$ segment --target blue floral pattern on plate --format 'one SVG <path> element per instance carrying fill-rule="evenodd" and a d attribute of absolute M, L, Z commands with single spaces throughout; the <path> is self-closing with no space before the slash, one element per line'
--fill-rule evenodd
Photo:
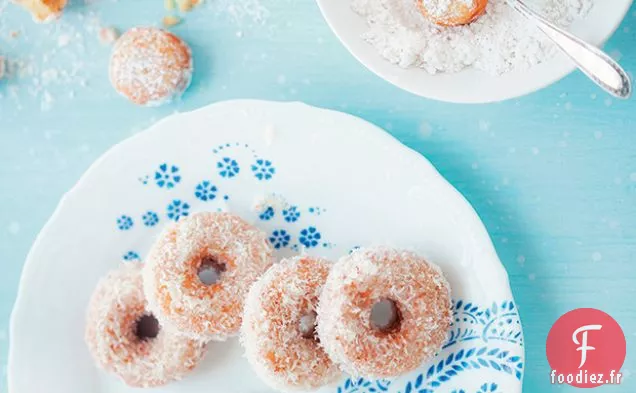
<path fill-rule="evenodd" d="M 133 251 L 128 251 L 127 253 L 123 255 L 122 259 L 125 261 L 129 261 L 140 260 L 140 257 L 138 253 Z"/>
<path fill-rule="evenodd" d="M 150 227 L 152 227 L 158 224 L 159 220 L 159 215 L 156 213 L 152 211 L 148 211 L 142 216 L 142 220 L 145 226 Z"/>
<path fill-rule="evenodd" d="M 444 348 L 454 345 L 459 341 L 468 341 L 478 339 L 488 342 L 494 340 L 505 341 L 523 346 L 523 338 L 520 326 L 520 321 L 515 304 L 511 301 L 505 301 L 500 304 L 494 303 L 488 309 L 482 309 L 475 305 L 469 302 L 464 302 L 460 300 L 453 305 L 453 323 L 448 341 Z"/>
<path fill-rule="evenodd" d="M 451 382 L 459 375 L 465 372 L 477 370 L 492 370 L 500 375 L 521 380 L 523 373 L 523 359 L 518 348 L 523 346 L 519 316 L 513 301 L 506 301 L 495 303 L 486 308 L 461 300 L 453 301 L 453 321 L 448 343 L 444 346 L 444 350 L 433 360 L 424 373 L 417 374 L 413 379 L 409 379 L 397 392 L 402 393 L 434 393 L 438 388 Z M 396 382 L 381 380 L 347 379 L 338 389 L 338 393 L 369 392 L 378 392 L 377 384 L 382 383 L 384 387 Z M 487 383 L 483 383 L 475 393 L 498 393 L 498 385 L 494 380 Z M 470 393 L 475 391 L 463 388 L 454 388 L 451 393 Z M 469 316 L 475 316 L 472 321 Z"/>
<path fill-rule="evenodd" d="M 284 209 L 282 213 L 285 220 L 285 221 L 290 223 L 295 222 L 299 219 L 300 215 L 300 212 L 297 206 L 291 206 L 285 209 Z"/>
<path fill-rule="evenodd" d="M 271 220 L 274 216 L 275 212 L 273 207 L 268 205 L 262 213 L 260 213 L 259 218 L 264 221 L 268 221 Z"/>
<path fill-rule="evenodd" d="M 377 380 L 371 380 L 363 378 L 348 378 L 342 385 L 337 388 L 337 393 L 361 393 L 365 392 L 372 393 L 385 392 L 387 391 L 392 381 L 383 379 Z"/>
<path fill-rule="evenodd" d="M 316 247 L 319 243 L 320 238 L 321 240 L 321 235 L 315 227 L 308 227 L 308 228 L 301 230 L 299 240 L 301 244 L 308 248 Z"/>
<path fill-rule="evenodd" d="M 272 164 L 269 160 L 258 159 L 255 164 L 252 165 L 251 168 L 255 176 L 259 180 L 270 180 L 275 173 L 275 169 Z"/>
<path fill-rule="evenodd" d="M 270 242 L 275 249 L 280 249 L 288 246 L 291 240 L 291 236 L 284 228 L 279 230 L 274 230 L 269 238 Z"/>
<path fill-rule="evenodd" d="M 190 205 L 187 203 L 180 200 L 176 199 L 169 204 L 167 208 L 167 217 L 172 220 L 177 221 L 181 218 L 189 215 Z"/>
<path fill-rule="evenodd" d="M 154 179 L 158 187 L 170 189 L 173 188 L 181 181 L 181 177 L 180 172 L 178 167 L 174 165 L 168 165 L 167 163 L 163 163 L 155 173 Z"/>
<path fill-rule="evenodd" d="M 215 199 L 218 191 L 217 187 L 207 180 L 205 180 L 195 186 L 195 197 L 202 201 L 211 201 Z"/>
<path fill-rule="evenodd" d="M 129 216 L 125 215 L 121 215 L 117 220 L 117 228 L 123 231 L 128 230 L 132 228 L 134 224 L 133 219 Z"/>
<path fill-rule="evenodd" d="M 219 173 L 222 177 L 227 178 L 231 178 L 239 174 L 240 168 L 237 161 L 233 159 L 225 156 L 222 160 L 217 163 L 217 168 L 219 169 Z"/>

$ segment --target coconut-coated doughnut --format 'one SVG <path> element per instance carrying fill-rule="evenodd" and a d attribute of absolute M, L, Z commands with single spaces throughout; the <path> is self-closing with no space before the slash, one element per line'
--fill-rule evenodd
<path fill-rule="evenodd" d="M 161 327 L 148 309 L 142 286 L 141 267 L 139 263 L 131 262 L 110 273 L 99 282 L 93 293 L 89 303 L 85 333 L 85 340 L 93 358 L 100 367 L 119 376 L 127 385 L 134 387 L 155 387 L 180 379 L 189 372 L 200 362 L 205 352 L 205 345 L 202 341 L 189 339 L 182 336 L 172 334 Z"/>
<path fill-rule="evenodd" d="M 270 386 L 280 391 L 300 391 L 313 390 L 336 380 L 341 374 L 339 368 L 329 359 L 317 340 L 315 333 L 316 310 L 320 293 L 328 274 L 331 263 L 325 260 L 306 256 L 300 256 L 284 260 L 270 268 L 251 288 L 247 297 L 241 333 L 241 340 L 246 352 L 246 357 L 258 375 Z"/>
<path fill-rule="evenodd" d="M 168 102 L 180 96 L 190 84 L 193 71 L 193 62 L 191 50 L 185 42 L 175 35 L 165 30 L 152 27 L 136 27 L 127 31 L 117 40 L 112 52 L 109 67 L 110 80 L 115 90 L 136 104 L 146 106 L 158 106 Z"/>
<path fill-rule="evenodd" d="M 150 250 L 144 269 L 144 285 L 151 310 L 167 328 L 193 338 L 221 341 L 238 334 L 242 320 L 244 300 L 249 288 L 273 263 L 273 250 L 265 233 L 236 216 L 228 213 L 204 212 L 186 217 L 167 227 Z"/>
<path fill-rule="evenodd" d="M 474 21 L 485 12 L 488 0 L 416 0 L 421 13 L 428 19 L 434 23 L 441 26 L 455 26 L 468 24 Z"/>
<path fill-rule="evenodd" d="M 451 302 L 449 285 L 439 267 L 425 260 L 414 253 L 386 248 L 357 249 L 335 263 L 328 277 L 319 300 L 317 330 L 321 344 L 330 358 L 351 375 L 369 378 L 391 378 L 412 370 L 434 357 L 446 339 L 451 320 Z"/>

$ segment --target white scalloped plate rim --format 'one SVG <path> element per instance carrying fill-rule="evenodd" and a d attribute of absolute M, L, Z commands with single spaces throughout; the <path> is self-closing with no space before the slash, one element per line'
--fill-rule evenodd
<path fill-rule="evenodd" d="M 55 235 L 71 217 L 87 190 L 96 185 L 93 177 L 103 172 L 105 164 L 117 164 L 120 154 L 139 150 L 140 143 L 177 132 L 181 135 L 196 134 L 197 130 L 174 130 L 185 125 L 202 124 L 213 117 L 222 124 L 229 116 L 239 124 L 244 117 L 264 127 L 270 122 L 283 130 L 282 140 L 304 138 L 306 143 L 322 144 L 334 150 L 353 147 L 363 162 L 375 165 L 375 160 L 363 161 L 364 154 L 387 152 L 398 162 L 397 168 L 417 168 L 416 175 L 410 178 L 414 183 L 398 201 L 428 210 L 427 203 L 419 204 L 420 199 L 429 200 L 434 206 L 427 211 L 431 216 L 445 210 L 453 236 L 461 239 L 445 240 L 447 223 L 438 221 L 433 228 L 425 220 L 415 220 L 415 228 L 429 231 L 426 238 L 407 233 L 406 245 L 400 244 L 402 237 L 388 240 L 397 246 L 413 248 L 425 254 L 445 269 L 459 303 L 455 303 L 457 318 L 474 318 L 472 326 L 458 320 L 456 341 L 442 352 L 434 363 L 393 381 L 371 381 L 355 378 L 340 381 L 338 385 L 320 389 L 321 393 L 359 391 L 401 393 L 426 392 L 436 386 L 435 392 L 455 391 L 455 387 L 466 388 L 466 393 L 488 391 L 521 392 L 524 355 L 521 326 L 506 274 L 483 225 L 470 205 L 433 167 L 426 159 L 374 125 L 351 115 L 297 103 L 284 103 L 250 100 L 236 100 L 217 103 L 192 112 L 169 116 L 148 129 L 118 144 L 102 155 L 85 173 L 71 190 L 65 194 L 55 211 L 36 239 L 26 260 L 11 321 L 8 379 L 10 393 L 29 393 L 45 387 L 50 392 L 79 392 L 86 389 L 96 392 L 133 392 L 114 378 L 97 370 L 89 360 L 88 352 L 76 335 L 69 335 L 69 329 L 84 329 L 76 324 L 64 327 L 65 312 L 75 315 L 85 312 L 54 301 L 56 295 L 66 300 L 80 298 L 84 307 L 93 284 L 70 279 L 46 294 L 40 291 L 57 272 L 42 259 L 60 253 L 73 253 L 67 249 L 46 248 L 53 242 L 55 246 L 90 232 L 87 226 L 73 236 Z M 240 357 L 238 344 L 212 344 L 218 358 L 211 355 L 191 377 L 153 392 L 198 392 L 211 381 L 220 383 L 226 392 L 269 392 L 250 374 L 245 372 L 245 362 Z M 259 128 L 241 135 L 263 151 L 284 143 L 275 136 L 271 147 Z M 324 247 L 310 248 L 307 252 L 334 258 L 343 253 L 344 244 L 324 243 Z M 335 232 L 344 224 L 333 225 L 327 218 L 331 210 L 311 219 Z M 320 132 L 287 131 L 289 119 L 307 126 L 297 128 L 301 130 L 317 127 Z M 62 338 L 56 342 L 37 335 L 43 322 L 48 322 L 48 335 Z M 489 338 L 489 330 L 495 323 L 518 324 L 516 328 L 505 327 Z M 399 181 L 388 171 L 383 174 L 388 185 Z M 70 374 L 65 368 L 64 355 L 75 368 Z M 375 228 L 374 216 L 360 230 Z M 147 234 L 133 241 L 141 244 L 150 242 Z M 244 201 L 237 204 L 237 209 L 250 210 Z M 412 215 L 396 212 L 397 217 L 407 219 Z M 221 131 L 217 141 L 221 145 L 226 142 Z M 220 208 L 232 210 L 229 200 Z M 223 354 L 235 360 L 223 363 Z M 500 368 L 517 365 L 511 372 Z M 462 269 L 472 269 L 469 279 Z M 365 203 L 359 199 L 349 208 Z M 96 278 L 108 270 L 101 267 Z M 91 264 L 82 264 L 81 268 L 92 269 Z M 430 241 L 422 252 L 420 243 L 428 242 Z M 57 290 L 73 292 L 57 295 Z M 312 157 L 309 151 L 300 157 Z M 110 238 L 108 246 L 118 241 Z M 462 372 L 458 377 L 452 367 Z M 70 340 L 70 344 L 64 347 L 64 340 Z M 303 189 L 312 187 L 306 182 Z M 387 231 L 388 238 L 395 235 Z"/>

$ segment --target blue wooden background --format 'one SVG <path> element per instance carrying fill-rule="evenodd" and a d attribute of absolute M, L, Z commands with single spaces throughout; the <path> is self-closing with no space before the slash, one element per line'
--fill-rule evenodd
<path fill-rule="evenodd" d="M 29 64 L 33 71 L 0 83 L 0 370 L 0 392 L 5 390 L 8 324 L 23 262 L 34 239 L 63 194 L 98 156 L 116 143 L 173 112 L 193 109 L 218 100 L 241 98 L 296 100 L 351 113 L 377 124 L 430 159 L 443 175 L 467 197 L 481 216 L 508 271 L 524 323 L 527 354 L 525 388 L 526 392 L 575 391 L 571 388 L 551 386 L 544 345 L 549 328 L 561 314 L 578 307 L 597 307 L 613 315 L 624 328 L 628 350 L 623 387 L 600 387 L 600 391 L 636 391 L 634 344 L 636 331 L 636 100 L 621 102 L 607 97 L 577 72 L 552 87 L 526 97 L 497 104 L 468 106 L 429 101 L 399 90 L 371 74 L 346 51 L 325 24 L 316 4 L 310 0 L 208 0 L 205 6 L 188 15 L 185 23 L 173 29 L 194 47 L 196 72 L 193 85 L 181 102 L 157 109 L 136 108 L 117 96 L 106 79 L 109 48 L 99 44 L 94 27 L 99 23 L 125 29 L 135 25 L 156 24 L 164 14 L 161 0 L 73 2 L 61 23 L 46 26 L 34 25 L 24 12 L 0 0 L 0 54 Z M 636 68 L 636 6 L 631 11 L 606 48 L 633 72 Z"/>

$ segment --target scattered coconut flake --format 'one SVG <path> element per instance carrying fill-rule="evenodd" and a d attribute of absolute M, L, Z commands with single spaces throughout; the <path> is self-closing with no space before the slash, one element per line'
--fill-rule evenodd
<path fill-rule="evenodd" d="M 118 30 L 112 27 L 104 27 L 100 29 L 99 34 L 99 39 L 101 44 L 106 45 L 111 45 L 119 38 L 119 34 Z"/>
<path fill-rule="evenodd" d="M 62 48 L 68 46 L 71 41 L 72 38 L 70 34 L 61 34 L 58 36 L 57 43 L 58 47 Z"/>
<path fill-rule="evenodd" d="M 12 100 L 16 110 L 23 110 L 22 101 L 27 95 L 40 102 L 40 110 L 48 110 L 56 98 L 68 99 L 66 92 L 74 88 L 78 88 L 81 80 L 87 78 L 85 60 L 93 56 L 96 50 L 92 47 L 86 45 L 85 34 L 93 20 L 94 13 L 87 11 L 83 13 L 74 14 L 70 19 L 77 18 L 77 21 L 67 22 L 67 20 L 61 20 L 53 26 L 41 26 L 48 33 L 41 39 L 43 44 L 41 50 L 25 53 L 9 59 L 5 58 L 3 69 L 4 78 L 6 82 L 5 97 Z M 0 34 L 7 40 L 24 35 L 24 40 L 29 41 L 34 40 L 29 31 L 21 28 L 3 30 L 0 25 Z M 0 0 L 0 15 L 2 12 L 2 0 Z"/>
<path fill-rule="evenodd" d="M 51 109 L 54 99 L 50 92 L 47 90 L 43 92 L 41 103 L 41 110 L 43 111 L 47 111 Z"/>
<path fill-rule="evenodd" d="M 194 6 L 192 0 L 176 0 L 178 7 L 181 12 L 190 12 L 193 7 Z"/>
<path fill-rule="evenodd" d="M 233 0 L 216 0 L 213 2 L 207 2 L 208 6 L 212 6 L 217 10 L 230 17 L 233 22 L 239 25 L 249 22 L 262 25 L 266 23 L 271 14 L 270 10 L 263 5 L 260 0 L 243 0 L 239 1 Z"/>
<path fill-rule="evenodd" d="M 181 19 L 180 18 L 176 16 L 170 15 L 171 16 L 166 16 L 164 17 L 162 22 L 165 27 L 171 27 L 176 25 L 180 23 L 181 21 Z"/>
<path fill-rule="evenodd" d="M 52 83 L 57 82 L 59 77 L 59 71 L 53 68 L 50 68 L 45 70 L 40 74 L 40 81 L 42 85 L 48 85 Z"/>
<path fill-rule="evenodd" d="M 261 213 L 265 211 L 268 207 L 272 207 L 276 210 L 282 210 L 290 208 L 290 204 L 282 195 L 275 193 L 271 193 L 269 194 L 263 194 L 255 196 L 252 204 L 252 211 L 257 213 Z"/>

